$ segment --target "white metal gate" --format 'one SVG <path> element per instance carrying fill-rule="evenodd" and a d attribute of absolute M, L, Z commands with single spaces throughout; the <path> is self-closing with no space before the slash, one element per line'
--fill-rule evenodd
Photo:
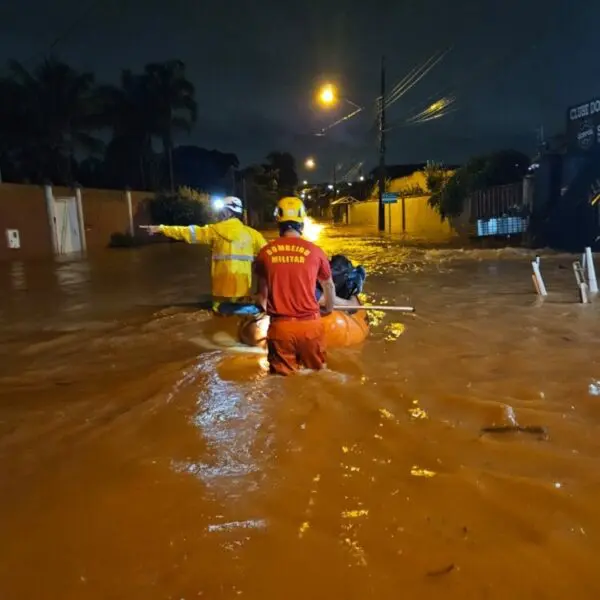
<path fill-rule="evenodd" d="M 55 211 L 57 244 L 57 254 L 61 254 L 79 253 L 83 250 L 80 227 L 80 222 L 78 216 L 77 200 L 74 196 L 70 198 L 56 198 L 54 207 Z"/>

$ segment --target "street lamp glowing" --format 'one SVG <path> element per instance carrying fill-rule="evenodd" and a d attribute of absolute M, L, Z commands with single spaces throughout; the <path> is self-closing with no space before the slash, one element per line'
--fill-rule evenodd
<path fill-rule="evenodd" d="M 331 84 L 325 84 L 320 90 L 318 96 L 319 101 L 322 105 L 327 107 L 331 106 L 337 102 L 337 91 L 335 87 Z"/>
<path fill-rule="evenodd" d="M 361 182 L 365 180 L 364 176 L 362 174 L 359 178 L 359 179 Z"/>
<path fill-rule="evenodd" d="M 310 157 L 306 159 L 305 164 L 305 168 L 309 170 L 311 170 L 315 168 L 316 166 L 315 160 L 311 157 Z"/>
<path fill-rule="evenodd" d="M 306 180 L 304 180 L 303 183 L 304 186 L 308 185 L 308 181 Z"/>

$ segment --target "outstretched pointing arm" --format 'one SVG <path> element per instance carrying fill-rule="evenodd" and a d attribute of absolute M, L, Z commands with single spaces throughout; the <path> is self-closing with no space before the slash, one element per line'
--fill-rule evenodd
<path fill-rule="evenodd" d="M 183 241 L 189 244 L 207 244 L 213 241 L 213 231 L 211 226 L 199 226 L 195 225 L 181 226 L 151 225 L 153 226 L 141 227 L 147 230 L 150 235 L 160 233 L 172 239 Z"/>

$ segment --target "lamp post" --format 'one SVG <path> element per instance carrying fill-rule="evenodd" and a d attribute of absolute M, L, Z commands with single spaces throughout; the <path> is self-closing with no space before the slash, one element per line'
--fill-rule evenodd
<path fill-rule="evenodd" d="M 332 171 L 332 188 L 334 196 L 334 200 L 337 196 L 337 164 L 334 164 Z M 307 170 L 314 170 L 316 167 L 316 162 L 313 157 L 308 157 L 305 161 L 304 165 Z"/>
<path fill-rule="evenodd" d="M 344 101 L 355 109 L 362 111 L 363 108 L 351 100 L 344 96 L 340 96 L 336 87 L 332 83 L 327 83 L 322 86 L 319 91 L 317 97 L 318 101 L 323 107 L 328 108 L 332 107 L 338 104 L 340 100 Z"/>
<path fill-rule="evenodd" d="M 386 86 L 385 69 L 385 60 L 383 56 L 381 62 L 380 85 L 380 94 L 378 116 L 379 150 L 378 185 L 379 189 L 378 200 L 378 230 L 381 232 L 385 231 L 385 213 L 383 199 L 385 191 L 386 179 L 386 170 L 385 166 L 386 158 L 385 133 L 386 124 L 385 103 L 385 90 Z M 336 105 L 341 99 L 355 108 L 355 111 L 341 120 L 345 120 L 361 111 L 361 107 L 347 98 L 339 96 L 337 88 L 332 83 L 327 83 L 320 88 L 317 97 L 319 104 L 326 108 Z M 335 167 L 334 169 L 334 191 L 335 189 Z"/>

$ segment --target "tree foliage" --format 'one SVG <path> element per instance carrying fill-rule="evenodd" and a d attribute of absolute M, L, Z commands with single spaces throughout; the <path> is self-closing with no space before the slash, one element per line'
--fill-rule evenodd
<path fill-rule="evenodd" d="M 274 151 L 268 154 L 264 163 L 257 165 L 251 165 L 242 171 L 241 177 L 248 209 L 249 217 L 253 225 L 273 220 L 275 206 L 278 199 L 287 195 L 295 195 L 297 191 L 298 179 L 294 157 L 288 152 Z"/>
<path fill-rule="evenodd" d="M 5 161 L 11 163 L 15 175 L 27 180 L 38 181 L 48 178 L 63 181 L 71 181 L 76 151 L 95 152 L 102 150 L 102 144 L 90 134 L 97 127 L 97 118 L 101 108 L 95 95 L 94 76 L 90 73 L 79 73 L 67 65 L 54 59 L 48 59 L 30 71 L 17 61 L 8 61 L 8 75 L 0 80 L 0 92 L 2 96 L 2 105 L 0 109 L 0 149 Z"/>
<path fill-rule="evenodd" d="M 295 194 L 298 183 L 298 179 L 294 157 L 289 152 L 283 152 L 273 151 L 268 154 L 266 158 L 268 162 L 262 167 L 267 171 L 275 174 L 279 194 L 282 196 Z"/>
<path fill-rule="evenodd" d="M 273 217 L 275 206 L 279 196 L 278 189 L 277 172 L 267 165 L 253 165 L 248 167 L 242 172 L 243 186 L 243 193 L 245 197 L 250 223 L 256 225 L 272 219 Z"/>
<path fill-rule="evenodd" d="M 186 77 L 184 63 L 178 60 L 147 64 L 140 74 L 124 69 L 118 86 L 96 85 L 94 75 L 90 73 L 81 73 L 54 58 L 49 58 L 30 71 L 16 61 L 9 61 L 6 75 L 0 79 L 0 91 L 3 101 L 0 110 L 0 161 L 5 179 L 40 183 L 47 180 L 60 184 L 71 184 L 78 179 L 96 179 L 96 185 L 115 187 L 130 185 L 141 189 L 174 186 L 172 154 L 176 132 L 188 132 L 196 119 L 197 112 L 193 85 Z M 152 147 L 153 140 L 161 141 L 164 156 L 158 158 Z M 105 149 L 98 136 L 105 131 L 111 138 Z M 88 156 L 80 162 L 76 159 L 83 154 Z"/>
<path fill-rule="evenodd" d="M 172 156 L 174 132 L 181 131 L 189 132 L 197 116 L 197 108 L 194 85 L 185 77 L 185 64 L 179 60 L 171 60 L 163 63 L 151 63 L 147 65 L 141 78 L 144 88 L 146 101 L 149 106 L 148 113 L 153 116 L 152 133 L 160 138 L 168 167 L 170 188 L 174 189 L 173 165 Z"/>
<path fill-rule="evenodd" d="M 233 193 L 246 197 L 248 207 L 260 223 L 272 218 L 274 205 L 279 197 L 296 193 L 298 181 L 295 159 L 288 151 L 272 151 L 263 163 L 240 171 L 238 157 L 233 153 L 206 149 L 191 145 L 175 145 L 176 134 L 189 132 L 198 117 L 194 86 L 187 78 L 184 62 L 176 60 L 148 64 L 139 72 L 123 69 L 117 84 L 97 84 L 93 74 L 76 70 L 52 57 L 30 70 L 12 60 L 0 82 L 2 101 L 0 109 L 0 169 L 4 181 L 70 185 L 77 182 L 86 187 L 151 190 L 169 190 L 169 194 L 161 194 L 153 204 L 156 222 L 185 224 L 204 222 L 206 217 L 190 194 L 172 191 L 184 187 L 219 195 Z M 161 152 L 154 151 L 154 144 L 159 144 Z"/>
<path fill-rule="evenodd" d="M 465 199 L 474 192 L 493 186 L 505 185 L 521 181 L 527 172 L 530 162 L 529 158 L 522 153 L 515 150 L 504 150 L 490 154 L 472 158 L 468 163 L 454 172 L 447 180 L 441 175 L 439 166 L 432 165 L 426 173 L 427 182 L 431 196 L 429 200 L 430 206 L 437 210 L 443 219 L 459 216 L 463 211 Z"/>
<path fill-rule="evenodd" d="M 216 194 L 231 193 L 235 177 L 235 172 L 239 167 L 239 160 L 235 154 L 221 152 L 217 150 L 209 150 L 195 146 L 187 145 L 176 147 L 173 151 L 174 179 L 176 187 L 184 185 Z"/>
<path fill-rule="evenodd" d="M 428 161 L 423 171 L 424 172 L 427 190 L 430 194 L 438 194 L 446 184 L 449 177 L 447 170 L 442 163 L 440 163 L 433 161 Z"/>
<path fill-rule="evenodd" d="M 167 192 L 159 193 L 153 198 L 149 200 L 149 205 L 150 215 L 153 223 L 159 223 L 167 225 L 204 225 L 208 220 L 208 208 L 199 195 L 192 190 L 188 189 L 182 189 L 175 193 Z"/>

